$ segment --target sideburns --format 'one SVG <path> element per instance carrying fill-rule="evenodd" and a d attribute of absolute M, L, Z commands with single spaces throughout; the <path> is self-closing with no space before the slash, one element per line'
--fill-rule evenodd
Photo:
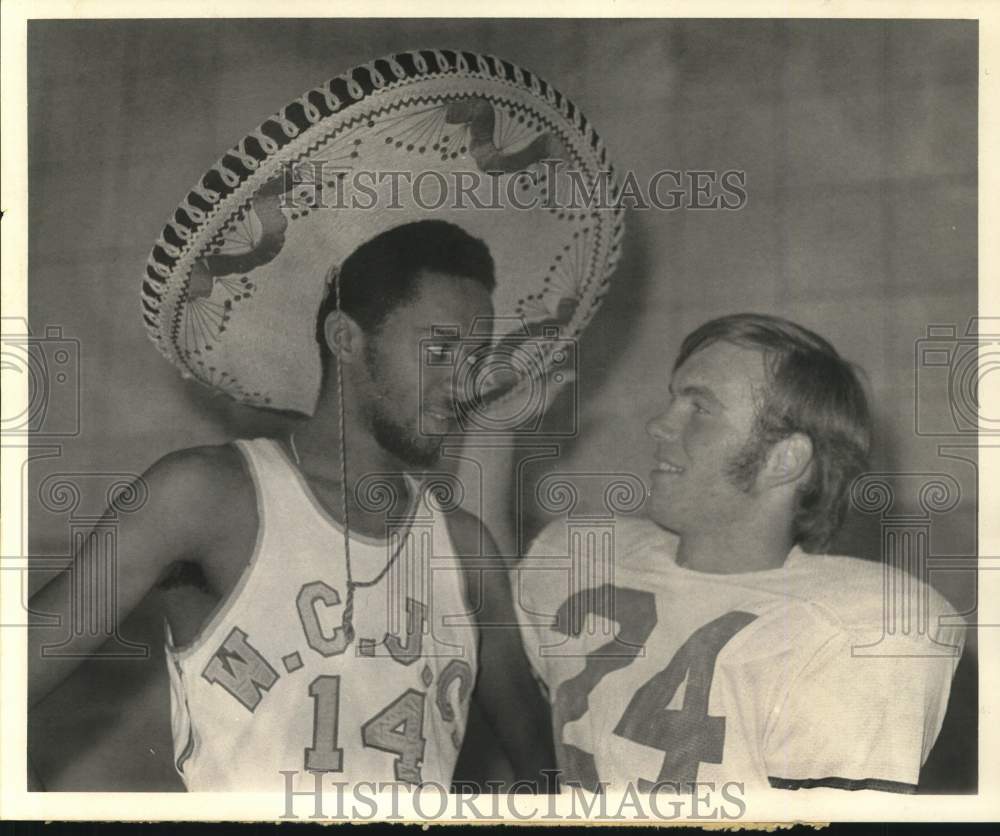
<path fill-rule="evenodd" d="M 765 462 L 767 454 L 774 442 L 772 434 L 767 431 L 763 417 L 767 404 L 767 391 L 765 387 L 755 388 L 752 393 L 755 407 L 755 415 L 751 429 L 746 440 L 741 448 L 724 466 L 724 475 L 732 486 L 745 493 L 750 492 Z"/>
<path fill-rule="evenodd" d="M 744 493 L 749 493 L 767 459 L 767 454 L 774 442 L 765 431 L 759 412 L 743 445 L 726 464 L 723 473 L 731 486 Z"/>

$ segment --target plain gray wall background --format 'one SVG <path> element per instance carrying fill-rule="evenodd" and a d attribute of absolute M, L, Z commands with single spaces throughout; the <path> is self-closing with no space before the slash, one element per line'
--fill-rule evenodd
<path fill-rule="evenodd" d="M 35 21 L 29 34 L 30 314 L 34 334 L 56 325 L 80 344 L 82 390 L 80 435 L 59 440 L 61 455 L 35 463 L 30 476 L 32 554 L 67 554 L 68 520 L 37 502 L 39 483 L 54 472 L 140 472 L 171 449 L 277 428 L 277 424 L 184 382 L 146 339 L 137 292 L 147 253 L 179 200 L 221 153 L 292 98 L 354 65 L 393 51 L 437 46 L 494 53 L 540 74 L 578 104 L 604 139 L 615 166 L 647 181 L 657 170 L 744 170 L 749 201 L 742 211 L 632 211 L 628 218 L 624 257 L 607 299 L 580 344 L 579 436 L 532 478 L 553 470 L 647 474 L 652 447 L 642 427 L 665 401 L 670 364 L 684 335 L 708 318 L 742 309 L 776 313 L 816 329 L 867 371 L 879 426 L 873 471 L 951 474 L 963 488 L 958 508 L 933 518 L 931 552 L 940 555 L 975 554 L 975 464 L 940 457 L 937 439 L 915 434 L 916 343 L 933 323 L 964 327 L 977 308 L 977 47 L 975 22 L 951 21 L 286 20 L 282 21 Z M 151 680 L 128 687 L 159 703 L 155 713 L 110 703 L 136 675 L 117 673 L 111 671 L 83 746 L 104 740 L 62 773 L 68 787 L 109 788 L 108 778 L 150 788 L 164 781 L 166 693 Z M 878 518 L 853 515 L 837 549 L 878 559 L 881 547 Z M 948 421 L 946 374 L 918 376 L 937 421 Z M 955 572 L 932 579 L 963 609 L 975 604 L 970 576 Z M 155 594 L 133 627 L 159 652 Z M 53 699 L 46 723 L 57 740 L 73 726 Z M 531 534 L 545 517 L 530 506 L 525 517 Z M 121 758 L 107 741 L 116 736 L 135 758 Z M 80 675 L 78 687 L 100 688 L 101 677 Z M 51 776 L 66 768 L 54 754 L 44 766 Z M 916 509 L 916 497 L 900 493 L 900 509 Z M 584 493 L 584 505 L 595 506 L 599 496 Z"/>

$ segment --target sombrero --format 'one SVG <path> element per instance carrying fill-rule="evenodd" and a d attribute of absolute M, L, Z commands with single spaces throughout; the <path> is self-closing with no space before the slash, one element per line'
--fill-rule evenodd
<path fill-rule="evenodd" d="M 579 109 L 556 89 L 533 74 L 499 58 L 449 50 L 422 50 L 395 54 L 363 64 L 296 99 L 233 147 L 200 179 L 174 213 L 151 251 L 142 283 L 142 313 L 151 339 L 181 372 L 244 403 L 312 414 L 320 388 L 321 366 L 314 318 L 339 263 L 361 244 L 385 230 L 412 221 L 432 218 L 451 221 L 488 244 L 496 266 L 494 306 L 498 321 L 495 337 L 529 338 L 547 359 L 551 345 L 578 336 L 600 303 L 618 258 L 624 218 L 604 144 Z"/>

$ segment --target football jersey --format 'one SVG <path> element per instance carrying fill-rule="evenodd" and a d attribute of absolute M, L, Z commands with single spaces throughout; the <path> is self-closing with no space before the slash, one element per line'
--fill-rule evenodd
<path fill-rule="evenodd" d="M 964 623 L 932 588 L 897 570 L 855 558 L 809 554 L 795 547 L 781 568 L 733 574 L 704 573 L 677 566 L 677 538 L 648 520 L 622 519 L 607 527 L 552 523 L 533 544 L 528 556 L 513 572 L 512 583 L 526 651 L 551 703 L 557 756 L 563 780 L 595 790 L 601 782 L 614 787 L 632 783 L 639 791 L 676 790 L 690 781 L 743 782 L 745 788 L 826 786 L 912 791 L 944 718 L 952 678 L 964 640 Z M 918 614 L 891 604 L 903 588 L 920 604 Z"/>
<path fill-rule="evenodd" d="M 410 478 L 411 493 L 416 497 L 407 516 L 389 524 L 388 541 L 350 534 L 350 562 L 355 588 L 353 612 L 354 639 L 349 641 L 342 624 L 348 581 L 343 529 L 320 506 L 298 470 L 274 440 L 236 441 L 251 474 L 257 498 L 258 534 L 253 554 L 237 585 L 190 645 L 177 649 L 167 633 L 175 765 L 187 788 L 193 791 L 282 791 L 289 771 L 294 788 L 314 789 L 314 772 L 330 773 L 335 780 L 449 784 L 463 736 L 476 669 L 476 632 L 466 602 L 463 576 L 444 518 L 432 499 Z"/>

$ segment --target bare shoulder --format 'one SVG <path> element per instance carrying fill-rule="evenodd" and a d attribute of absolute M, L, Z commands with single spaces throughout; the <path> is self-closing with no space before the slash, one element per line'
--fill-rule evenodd
<path fill-rule="evenodd" d="M 160 523 L 179 537 L 189 541 L 188 545 L 205 545 L 228 536 L 228 525 L 255 513 L 255 501 L 252 481 L 246 470 L 242 456 L 232 444 L 186 448 L 168 453 L 152 465 L 143 476 L 149 496 L 149 510 L 157 516 Z"/>
<path fill-rule="evenodd" d="M 194 502 L 214 504 L 232 497 L 249 486 L 241 455 L 231 444 L 185 448 L 168 453 L 155 462 L 146 472 L 143 477 L 151 491 L 155 487 L 157 500 L 193 503 Z"/>
<path fill-rule="evenodd" d="M 198 446 L 179 449 L 166 454 L 156 461 L 149 469 L 149 473 L 157 472 L 176 480 L 218 480 L 227 476 L 232 476 L 243 470 L 240 455 L 232 444 L 227 444 Z"/>

